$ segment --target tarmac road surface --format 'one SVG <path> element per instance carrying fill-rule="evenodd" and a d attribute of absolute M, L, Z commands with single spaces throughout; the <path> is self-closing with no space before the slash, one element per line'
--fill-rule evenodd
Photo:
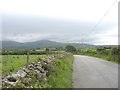
<path fill-rule="evenodd" d="M 118 88 L 118 64 L 114 63 L 108 61 L 93 57 L 80 55 L 74 55 L 73 71 L 73 88 Z"/>

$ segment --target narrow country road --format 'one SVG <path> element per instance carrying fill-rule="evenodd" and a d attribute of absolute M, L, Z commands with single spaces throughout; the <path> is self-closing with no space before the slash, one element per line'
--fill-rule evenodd
<path fill-rule="evenodd" d="M 78 55 L 74 55 L 73 71 L 73 88 L 118 88 L 118 64 L 117 64 L 110 62 L 100 59 L 88 56 Z"/>

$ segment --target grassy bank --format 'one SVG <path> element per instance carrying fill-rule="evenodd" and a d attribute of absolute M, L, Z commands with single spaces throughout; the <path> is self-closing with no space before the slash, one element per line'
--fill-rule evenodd
<path fill-rule="evenodd" d="M 72 68 L 73 64 L 73 58 L 74 60 L 73 55 L 69 55 L 71 56 L 68 56 L 63 59 L 59 59 L 55 61 L 55 66 L 51 73 L 49 77 L 48 83 L 51 87 L 52 88 L 72 88 L 72 76 L 73 68 L 72 70 L 73 66 Z"/>
<path fill-rule="evenodd" d="M 103 59 L 109 61 L 120 64 L 120 58 L 118 54 L 111 54 L 111 51 L 110 50 L 98 51 L 93 50 L 89 51 L 90 50 L 85 51 L 87 50 L 83 50 L 79 53 L 77 54 L 84 55 L 91 56 Z"/>

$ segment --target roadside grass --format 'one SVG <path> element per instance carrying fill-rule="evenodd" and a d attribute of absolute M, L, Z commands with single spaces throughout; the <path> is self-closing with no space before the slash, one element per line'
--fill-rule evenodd
<path fill-rule="evenodd" d="M 20 69 L 26 66 L 27 58 L 27 56 L 25 55 L 3 55 L 2 58 L 2 72 L 3 76 L 7 76 L 5 75 L 8 74 L 10 72 L 15 73 Z M 30 55 L 29 58 L 29 63 L 33 62 L 39 59 L 40 58 L 48 57 L 45 55 Z"/>
<path fill-rule="evenodd" d="M 91 56 L 103 59 L 109 61 L 119 64 L 120 64 L 119 59 L 118 61 L 119 57 L 118 55 L 111 55 L 107 54 L 109 55 L 103 54 L 94 54 L 88 53 L 90 54 L 86 53 L 88 54 L 84 53 L 86 54 L 81 54 L 84 55 Z"/>
<path fill-rule="evenodd" d="M 71 55 L 66 57 L 62 60 L 63 59 L 59 59 L 55 61 L 55 66 L 50 75 L 48 78 L 48 83 L 51 87 L 52 88 L 72 88 L 72 80 L 73 66 L 73 59 L 74 61 L 73 55 Z"/>
<path fill-rule="evenodd" d="M 2 56 L 0 56 L 0 76 L 2 76 Z"/>

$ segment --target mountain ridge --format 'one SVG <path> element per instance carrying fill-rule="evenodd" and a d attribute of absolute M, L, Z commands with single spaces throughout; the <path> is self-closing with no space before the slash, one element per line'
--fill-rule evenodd
<path fill-rule="evenodd" d="M 30 49 L 43 48 L 47 48 L 51 47 L 52 48 L 56 48 L 63 47 L 63 48 L 67 45 L 72 45 L 77 48 L 84 48 L 91 47 L 95 47 L 95 45 L 86 44 L 76 43 L 63 43 L 55 41 L 47 40 L 37 40 L 39 41 L 29 42 L 25 42 L 23 43 L 15 41 L 1 41 L 2 45 L 2 47 L 1 45 L 2 49 Z"/>

